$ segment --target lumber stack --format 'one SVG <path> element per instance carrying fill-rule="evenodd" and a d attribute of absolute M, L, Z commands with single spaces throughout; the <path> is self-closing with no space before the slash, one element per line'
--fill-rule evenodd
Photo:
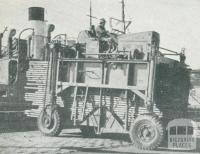
<path fill-rule="evenodd" d="M 103 96 L 102 99 L 102 105 L 108 109 L 110 111 L 114 111 L 114 112 L 124 123 L 125 125 L 126 118 L 126 114 L 128 111 L 128 124 L 129 126 L 136 116 L 143 114 L 148 113 L 147 109 L 145 107 L 141 106 L 136 107 L 131 105 L 129 101 L 129 108 L 127 112 L 127 105 L 126 107 L 127 102 L 125 98 L 123 98 L 115 96 Z M 80 96 L 82 95 L 77 96 L 77 100 L 76 98 L 77 104 L 77 119 L 81 121 L 83 112 L 84 111 L 84 116 L 88 115 L 94 108 L 92 107 L 99 107 L 100 101 L 100 96 L 98 95 L 92 95 L 92 93 L 90 93 L 87 100 L 85 108 L 85 111 L 83 110 L 84 108 L 84 95 Z M 153 109 L 154 113 L 158 115 L 160 117 L 162 117 L 162 114 L 158 108 L 154 104 Z M 72 105 L 72 109 L 70 110 L 74 111 L 75 109 Z M 76 112 L 71 112 L 74 113 Z"/>
<path fill-rule="evenodd" d="M 44 106 L 48 104 L 50 99 L 49 88 L 49 80 L 50 72 L 47 72 L 50 70 L 50 66 L 48 66 L 48 62 L 46 61 L 31 61 L 30 60 L 28 72 L 27 70 L 26 75 L 27 80 L 25 88 L 25 100 L 29 102 L 32 102 L 32 105 L 37 106 L 38 106 L 38 109 L 34 109 L 28 110 L 25 111 L 26 115 L 30 116 L 31 117 L 38 117 L 39 113 L 40 113 Z M 62 103 L 62 101 L 60 97 L 57 98 L 57 99 L 59 103 Z"/>

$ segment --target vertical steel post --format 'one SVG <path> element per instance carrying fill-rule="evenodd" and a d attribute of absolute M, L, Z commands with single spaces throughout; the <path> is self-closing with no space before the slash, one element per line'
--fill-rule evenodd
<path fill-rule="evenodd" d="M 52 54 L 52 64 L 51 69 L 52 67 L 51 77 L 52 75 L 50 83 L 51 87 L 51 101 L 50 101 L 52 104 L 53 106 L 56 102 L 56 90 L 57 74 L 58 64 L 58 60 L 59 46 L 60 48 L 59 44 L 55 44 L 55 48 Z"/>
<path fill-rule="evenodd" d="M 155 79 L 156 63 L 157 63 L 156 60 L 157 62 L 156 43 L 154 42 L 152 42 L 151 53 L 151 58 L 149 66 L 149 74 L 148 89 L 147 93 L 148 95 L 148 99 L 146 103 L 147 103 L 146 105 L 148 112 L 151 112 L 149 113 L 153 112 L 154 98 L 154 89 Z"/>
<path fill-rule="evenodd" d="M 100 97 L 99 110 L 99 120 L 98 129 L 98 133 L 100 133 L 101 129 L 101 125 L 102 117 L 101 119 L 102 115 L 102 96 L 103 90 L 104 89 L 100 88 Z M 102 75 L 101 84 L 104 84 L 104 71 L 105 63 L 106 62 L 102 61 Z"/>
<path fill-rule="evenodd" d="M 126 33 L 126 29 L 125 20 L 125 10 L 124 12 L 125 5 L 124 0 L 122 0 L 121 4 L 122 2 L 122 19 L 123 25 L 124 35 Z"/>
<path fill-rule="evenodd" d="M 74 100 L 73 105 L 74 103 L 74 111 L 75 111 L 74 115 L 75 113 L 74 118 L 74 125 L 76 125 L 77 115 L 77 111 L 78 103 L 76 99 L 77 97 L 78 90 L 78 86 L 76 84 L 74 94 Z M 75 76 L 74 79 L 75 77 L 74 81 L 75 79 L 74 83 L 77 83 L 78 69 L 78 61 L 76 61 L 75 64 Z M 77 50 L 76 51 L 76 59 L 80 58 L 79 57 L 79 54 Z"/>
<path fill-rule="evenodd" d="M 129 129 L 128 128 L 128 116 L 129 112 L 128 114 L 129 108 L 129 103 L 128 94 L 128 90 L 125 90 L 126 105 L 125 121 L 125 130 Z M 128 86 L 129 72 L 130 65 L 131 64 L 127 63 L 127 71 L 126 69 L 127 74 L 126 72 L 127 78 L 127 85 L 125 86 Z M 130 60 L 131 52 L 129 52 L 128 59 L 129 60 Z"/>
<path fill-rule="evenodd" d="M 74 125 L 76 125 L 77 115 L 77 102 L 76 98 L 77 96 L 78 86 L 75 86 L 74 93 L 73 107 L 73 111 L 71 119 L 74 118 L 73 121 L 74 119 Z"/>
<path fill-rule="evenodd" d="M 100 97 L 99 110 L 99 120 L 98 129 L 97 133 L 100 133 L 101 129 L 101 123 L 102 109 L 102 88 L 100 88 Z"/>
<path fill-rule="evenodd" d="M 82 117 L 82 121 L 84 118 L 84 117 L 86 106 L 88 94 L 88 87 L 89 89 L 88 85 L 86 88 L 84 100 L 83 104 Z"/>

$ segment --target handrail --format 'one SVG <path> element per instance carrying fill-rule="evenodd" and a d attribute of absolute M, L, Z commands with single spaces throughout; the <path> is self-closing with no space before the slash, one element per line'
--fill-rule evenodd
<path fill-rule="evenodd" d="M 89 59 L 77 58 L 79 59 L 73 58 L 62 58 L 62 61 L 75 62 L 86 62 L 90 63 L 88 62 L 95 63 L 101 63 L 106 62 L 121 63 L 127 63 L 125 64 L 132 63 L 138 63 L 142 64 L 141 63 L 145 64 L 149 62 L 148 61 L 140 60 L 133 60 L 135 59 L 129 60 L 118 60 L 104 59 Z M 61 60 L 60 57 L 59 60 Z"/>
<path fill-rule="evenodd" d="M 177 52 L 169 49 L 163 48 L 165 47 L 158 47 L 161 49 L 166 51 L 171 52 L 178 55 L 181 54 Z"/>
<path fill-rule="evenodd" d="M 20 40 L 22 33 L 28 30 L 32 30 L 34 34 L 34 28 L 27 28 L 25 29 L 24 29 L 19 33 L 18 40 L 17 52 L 19 53 L 19 49 L 21 48 L 19 48 L 20 44 Z M 17 64 L 17 72 L 15 80 L 12 84 L 15 84 L 17 82 L 18 78 L 19 71 L 18 73 L 19 69 L 19 57 L 18 55 Z"/>
<path fill-rule="evenodd" d="M 129 55 L 126 53 L 122 53 L 124 54 L 120 53 L 81 53 L 84 55 Z"/>

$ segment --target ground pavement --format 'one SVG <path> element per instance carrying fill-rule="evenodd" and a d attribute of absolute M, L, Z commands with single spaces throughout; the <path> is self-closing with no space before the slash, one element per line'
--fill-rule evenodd
<path fill-rule="evenodd" d="M 191 153 L 199 153 L 196 151 L 188 152 L 180 151 L 176 152 L 167 150 L 166 148 L 160 148 L 156 151 L 144 151 L 138 150 L 133 147 L 129 141 L 128 135 L 122 134 L 112 133 L 108 133 L 104 134 L 100 137 L 96 138 L 86 138 L 82 137 L 79 129 L 64 129 L 61 134 L 57 137 L 48 137 L 42 136 L 40 132 L 36 130 L 32 131 L 11 131 L 13 130 L 7 131 L 2 131 L 0 134 L 0 154 L 19 154 L 17 153 L 24 154 L 65 154 L 70 153 L 74 154 L 83 153 L 95 153 L 100 154 L 111 153 L 111 154 L 115 153 L 119 154 L 120 153 L 125 154 L 140 153 L 144 154 L 149 153 L 155 154 L 156 153 L 160 153 L 164 154 L 171 153 L 186 153 L 184 154 Z"/>

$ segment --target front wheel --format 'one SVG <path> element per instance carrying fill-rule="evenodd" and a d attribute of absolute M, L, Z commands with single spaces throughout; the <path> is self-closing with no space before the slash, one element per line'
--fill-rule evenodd
<path fill-rule="evenodd" d="M 150 115 L 139 115 L 134 121 L 130 129 L 130 136 L 133 143 L 137 148 L 145 150 L 150 150 L 154 149 L 158 147 L 162 141 L 164 134 L 163 126 L 162 125 L 157 117 Z"/>
<path fill-rule="evenodd" d="M 63 123 L 61 113 L 58 109 L 54 109 L 51 114 L 50 116 L 50 112 L 47 110 L 51 110 L 49 109 L 45 109 L 44 111 L 43 109 L 38 118 L 37 125 L 38 123 L 38 128 L 43 135 L 48 136 L 58 136 L 62 129 L 63 124 L 61 123 Z"/>

